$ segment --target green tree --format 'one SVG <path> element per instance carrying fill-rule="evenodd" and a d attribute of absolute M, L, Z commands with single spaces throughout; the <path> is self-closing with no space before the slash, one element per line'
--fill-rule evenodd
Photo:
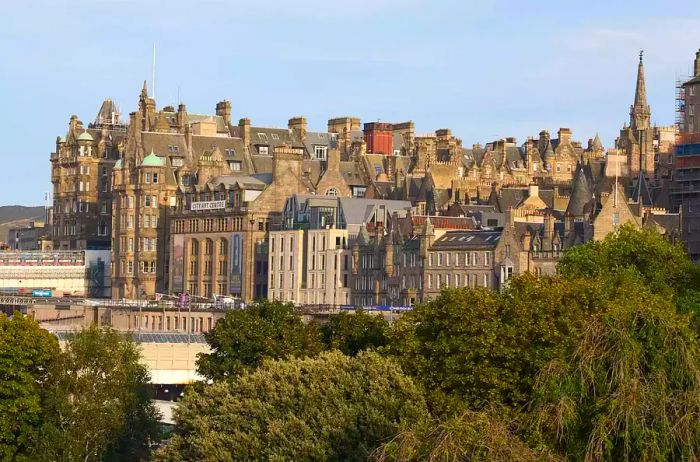
<path fill-rule="evenodd" d="M 42 415 L 41 391 L 47 380 L 47 369 L 59 352 L 58 342 L 54 336 L 40 327 L 37 322 L 20 314 L 14 315 L 11 319 L 0 313 L 0 461 L 23 460 L 26 454 L 27 446 L 36 427 L 41 423 Z"/>
<path fill-rule="evenodd" d="M 321 326 L 321 332 L 324 343 L 328 349 L 337 349 L 348 355 L 355 355 L 361 351 L 385 346 L 388 340 L 386 334 L 389 325 L 382 315 L 372 315 L 362 310 L 358 310 L 353 314 L 343 313 L 330 315 L 326 323 Z"/>
<path fill-rule="evenodd" d="M 46 405 L 45 420 L 37 435 L 32 460 L 45 461 L 134 461 L 147 460 L 149 453 L 149 442 L 158 439 L 158 414 L 150 400 L 148 371 L 140 362 L 140 353 L 135 343 L 129 338 L 113 330 L 93 327 L 76 334 L 69 339 L 63 352 L 49 369 L 49 379 L 45 387 Z"/>
<path fill-rule="evenodd" d="M 593 318 L 578 343 L 564 358 L 556 359 L 543 369 L 537 381 L 533 411 L 533 427 L 538 429 L 545 441 L 572 460 L 600 461 L 605 460 L 696 460 L 700 453 L 700 352 L 696 336 L 690 327 L 688 317 L 678 314 L 673 304 L 662 296 L 648 291 L 646 279 L 627 276 L 618 289 L 618 296 L 609 302 L 608 307 Z"/>
<path fill-rule="evenodd" d="M 517 408 L 531 400 L 533 379 L 540 367 L 556 357 L 563 355 L 567 345 L 576 338 L 590 315 L 597 310 L 604 295 L 594 281 L 584 279 L 564 280 L 557 278 L 538 278 L 527 274 L 511 280 L 509 288 L 502 293 L 481 289 L 446 289 L 437 298 L 417 307 L 397 321 L 390 331 L 389 353 L 397 357 L 404 370 L 422 383 L 426 389 L 434 412 L 441 413 L 452 408 L 459 408 L 463 402 L 470 408 L 477 409 L 488 403 L 497 403 Z"/>
<path fill-rule="evenodd" d="M 649 229 L 638 230 L 630 224 L 626 224 L 607 236 L 603 241 L 590 241 L 584 245 L 573 247 L 565 252 L 558 266 L 558 272 L 566 278 L 593 277 L 614 278 L 621 273 L 631 270 L 638 272 L 646 283 L 655 291 L 663 291 L 667 294 L 680 293 L 690 289 L 700 290 L 700 269 L 690 261 L 683 247 L 669 243 L 656 231 Z"/>
<path fill-rule="evenodd" d="M 256 461 L 260 460 L 349 461 L 365 461 L 370 453 L 383 441 L 393 436 L 402 424 L 410 425 L 429 416 L 419 390 L 394 362 L 373 352 L 363 352 L 352 358 L 339 352 L 325 352 L 314 358 L 279 360 L 267 360 L 260 367 L 228 380 L 206 386 L 199 392 L 190 389 L 175 411 L 178 434 L 156 456 L 156 461 Z"/>
<path fill-rule="evenodd" d="M 214 328 L 204 335 L 211 348 L 212 353 L 200 355 L 197 362 L 198 371 L 202 376 L 215 380 L 234 376 L 249 368 L 258 367 L 265 358 L 278 359 L 297 356 L 313 356 L 323 350 L 317 325 L 305 325 L 295 312 L 292 304 L 275 301 L 259 300 L 243 309 L 228 311 L 223 319 L 219 320 Z"/>
<path fill-rule="evenodd" d="M 544 449 L 533 450 L 513 432 L 514 423 L 505 421 L 494 409 L 485 411 L 468 411 L 457 413 L 444 420 L 420 421 L 413 427 L 402 431 L 394 438 L 377 449 L 372 455 L 371 460 L 375 462 L 411 462 L 415 461 L 454 462 L 460 461 L 481 462 L 522 462 L 559 461 L 558 457 Z"/>

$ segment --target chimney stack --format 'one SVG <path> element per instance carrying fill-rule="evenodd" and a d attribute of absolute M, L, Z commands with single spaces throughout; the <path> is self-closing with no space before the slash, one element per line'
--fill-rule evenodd
<path fill-rule="evenodd" d="M 288 129 L 293 130 L 302 143 L 306 143 L 307 126 L 307 122 L 306 118 L 302 116 L 294 117 L 288 120 Z"/>
<path fill-rule="evenodd" d="M 697 53 L 696 51 L 696 57 L 694 61 L 694 66 L 695 76 L 700 76 L 700 51 L 699 49 Z"/>
<path fill-rule="evenodd" d="M 224 125 L 225 124 L 227 128 L 231 122 L 231 104 L 229 100 L 224 100 L 217 103 L 216 108 L 216 115 L 222 117 L 224 121 Z"/>
<path fill-rule="evenodd" d="M 244 144 L 247 145 L 251 142 L 250 132 L 250 127 L 251 123 L 249 118 L 241 118 L 239 121 L 239 135 L 242 139 Z"/>

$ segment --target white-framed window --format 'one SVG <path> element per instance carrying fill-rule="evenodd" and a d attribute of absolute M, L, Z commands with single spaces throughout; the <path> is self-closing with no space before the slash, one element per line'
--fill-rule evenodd
<path fill-rule="evenodd" d="M 269 155 L 269 151 L 268 146 L 258 146 L 258 153 L 261 155 Z"/>
<path fill-rule="evenodd" d="M 241 169 L 241 162 L 237 161 L 230 161 L 229 164 L 229 168 L 233 171 L 240 171 Z"/>
<path fill-rule="evenodd" d="M 144 180 L 146 184 L 150 184 L 151 182 L 151 173 L 147 172 L 146 172 L 144 176 Z"/>
<path fill-rule="evenodd" d="M 327 146 L 321 145 L 317 145 L 315 146 L 314 147 L 314 157 L 317 159 L 322 160 L 326 160 L 327 158 Z"/>
<path fill-rule="evenodd" d="M 338 192 L 336 188 L 331 188 L 327 190 L 326 193 L 327 196 L 337 196 L 338 194 Z"/>

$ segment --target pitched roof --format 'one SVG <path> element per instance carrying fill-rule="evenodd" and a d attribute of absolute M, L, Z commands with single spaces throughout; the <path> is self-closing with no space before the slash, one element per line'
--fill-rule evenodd
<path fill-rule="evenodd" d="M 432 245 L 430 250 L 474 249 L 479 248 L 495 248 L 501 237 L 502 231 L 492 231 L 472 230 L 466 231 L 460 230 L 458 231 L 448 231 L 436 240 Z"/>
<path fill-rule="evenodd" d="M 635 202 L 641 202 L 645 206 L 650 206 L 655 205 L 644 174 L 640 171 L 635 185 L 631 195 L 631 199 Z"/>

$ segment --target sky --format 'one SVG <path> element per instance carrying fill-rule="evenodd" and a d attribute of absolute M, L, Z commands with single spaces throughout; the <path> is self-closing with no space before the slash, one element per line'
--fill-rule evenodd
<path fill-rule="evenodd" d="M 700 48 L 700 4 L 697 0 L 617 1 L 378 0 L 118 1 L 28 1 L 0 0 L 0 161 L 0 204 L 43 205 L 45 192 L 51 189 L 49 160 L 57 136 L 65 134 L 71 114 L 76 114 L 86 125 L 93 120 L 104 98 L 116 100 L 125 119 L 135 109 L 144 79 L 151 89 L 152 53 L 156 44 L 156 100 L 158 108 L 184 101 L 189 112 L 214 113 L 216 101 L 231 100 L 233 121 L 248 116 L 254 125 L 284 127 L 291 116 L 305 115 L 310 130 L 325 131 L 328 118 L 358 116 L 364 121 L 415 122 L 417 135 L 448 127 L 467 146 L 514 135 L 519 143 L 547 128 L 554 137 L 559 127 L 572 128 L 573 138 L 584 143 L 598 132 L 605 146 L 610 148 L 628 116 L 633 97 L 639 50 L 643 48 L 648 98 L 655 124 L 673 124 L 675 79 L 690 73 L 695 52 Z"/>

